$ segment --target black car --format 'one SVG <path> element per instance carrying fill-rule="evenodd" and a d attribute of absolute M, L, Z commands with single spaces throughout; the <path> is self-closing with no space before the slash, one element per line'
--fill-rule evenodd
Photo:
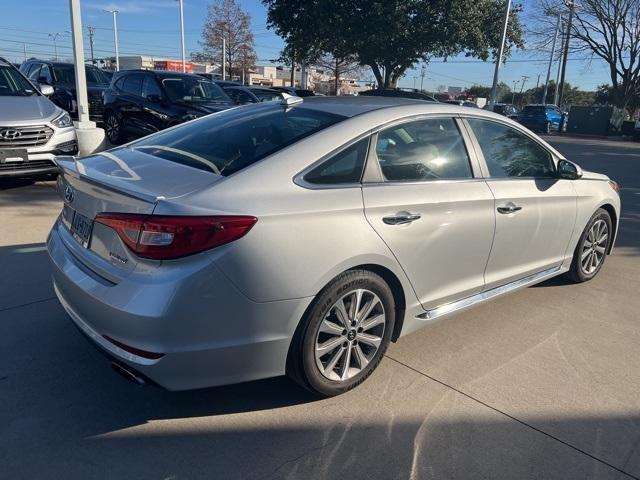
<path fill-rule="evenodd" d="M 377 96 L 390 97 L 405 98 L 428 101 L 433 102 L 438 102 L 435 98 L 429 95 L 425 94 L 421 92 L 409 91 L 397 89 L 374 89 L 370 90 L 359 92 L 359 95 L 364 96 Z"/>
<path fill-rule="evenodd" d="M 444 103 L 472 108 L 479 108 L 477 104 L 474 102 L 467 100 L 446 100 Z"/>
<path fill-rule="evenodd" d="M 515 106 L 511 104 L 499 103 L 495 103 L 492 109 L 490 105 L 486 105 L 485 109 L 505 116 L 512 119 L 517 120 L 519 111 Z"/>
<path fill-rule="evenodd" d="M 235 86 L 228 86 L 223 87 L 224 91 L 233 99 L 236 104 L 241 104 L 257 103 L 271 101 L 278 101 L 282 100 L 282 92 L 273 89 L 261 87 Z"/>
<path fill-rule="evenodd" d="M 302 97 L 311 97 L 316 95 L 313 91 L 307 89 L 303 89 L 292 87 L 282 87 L 279 86 L 275 87 L 271 87 L 271 88 L 280 92 L 295 96 Z"/>
<path fill-rule="evenodd" d="M 21 65 L 20 70 L 32 83 L 49 85 L 54 88 L 54 93 L 49 98 L 57 105 L 68 112 L 74 120 L 78 118 L 75 76 L 75 64 L 34 59 L 30 59 Z M 92 121 L 101 122 L 103 104 L 102 93 L 108 87 L 109 81 L 100 69 L 91 65 L 85 65 L 85 69 L 89 107 L 89 116 Z"/>
<path fill-rule="evenodd" d="M 104 123 L 107 137 L 112 144 L 122 143 L 127 137 L 141 137 L 195 118 L 236 106 L 229 96 L 216 84 L 204 78 L 194 74 L 165 71 L 129 70 L 116 73 L 109 88 L 104 93 Z"/>

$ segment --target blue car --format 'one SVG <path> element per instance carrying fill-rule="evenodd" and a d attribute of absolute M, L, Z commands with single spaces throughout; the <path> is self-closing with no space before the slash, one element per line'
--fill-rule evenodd
<path fill-rule="evenodd" d="M 555 105 L 539 105 L 529 105 L 525 106 L 518 116 L 518 122 L 535 132 L 548 133 L 554 130 L 560 131 L 562 124 L 563 112 Z"/>

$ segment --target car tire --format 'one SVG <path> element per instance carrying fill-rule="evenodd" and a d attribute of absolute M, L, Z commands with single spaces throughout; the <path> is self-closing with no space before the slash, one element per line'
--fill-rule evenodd
<path fill-rule="evenodd" d="M 124 133 L 122 127 L 122 123 L 118 115 L 115 112 L 107 111 L 104 117 L 104 125 L 106 136 L 109 142 L 115 145 L 123 144 L 124 138 Z"/>
<path fill-rule="evenodd" d="M 289 377 L 318 396 L 328 397 L 341 394 L 359 385 L 373 372 L 380 362 L 389 344 L 395 323 L 395 303 L 391 290 L 382 277 L 368 270 L 351 270 L 338 275 L 321 291 L 307 310 L 293 338 L 287 361 L 287 373 Z"/>
<path fill-rule="evenodd" d="M 589 221 L 580 238 L 576 247 L 570 269 L 567 273 L 567 277 L 574 282 L 579 283 L 590 280 L 596 276 L 601 269 L 605 261 L 612 239 L 613 230 L 611 217 L 607 211 L 601 208 L 594 213 Z"/>
<path fill-rule="evenodd" d="M 550 134 L 552 130 L 552 126 L 551 122 L 547 122 L 543 130 L 543 133 L 546 134 Z"/>

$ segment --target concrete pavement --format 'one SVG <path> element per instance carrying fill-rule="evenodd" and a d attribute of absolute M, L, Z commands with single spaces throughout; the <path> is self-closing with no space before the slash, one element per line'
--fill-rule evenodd
<path fill-rule="evenodd" d="M 395 343 L 374 375 L 358 389 L 335 399 L 317 400 L 283 378 L 191 392 L 167 392 L 151 387 L 140 388 L 111 373 L 106 362 L 76 331 L 53 296 L 43 243 L 60 205 L 49 182 L 0 189 L 0 470 L 6 478 L 170 478 L 174 479 L 345 478 L 417 479 L 480 478 L 640 478 L 640 251 L 640 145 L 630 143 L 550 137 L 557 148 L 584 167 L 608 174 L 622 185 L 623 212 L 618 246 L 597 278 L 585 284 L 573 286 L 557 278 L 428 327 Z"/>

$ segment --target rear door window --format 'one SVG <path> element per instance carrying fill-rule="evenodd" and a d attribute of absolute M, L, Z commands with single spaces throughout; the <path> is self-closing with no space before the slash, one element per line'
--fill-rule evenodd
<path fill-rule="evenodd" d="M 122 90 L 127 93 L 134 96 L 141 97 L 143 75 L 139 74 L 133 74 L 125 77 L 124 81 L 122 85 Z"/>
<path fill-rule="evenodd" d="M 461 135 L 456 124 L 452 118 L 439 118 L 413 121 L 388 128 L 379 132 L 376 144 L 376 153 L 384 179 L 388 181 L 417 181 L 447 179 L 464 179 L 473 177 L 468 154 Z"/>

